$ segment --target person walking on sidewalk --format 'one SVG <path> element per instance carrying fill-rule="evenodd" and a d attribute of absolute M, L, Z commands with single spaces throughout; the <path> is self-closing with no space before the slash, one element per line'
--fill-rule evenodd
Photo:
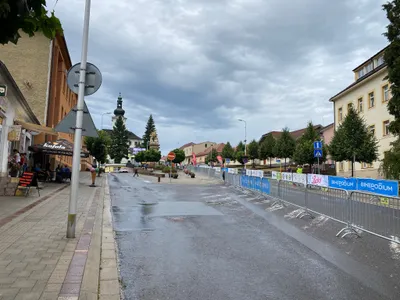
<path fill-rule="evenodd" d="M 92 182 L 91 187 L 95 187 L 96 173 L 96 165 L 92 165 L 90 168 Z"/>

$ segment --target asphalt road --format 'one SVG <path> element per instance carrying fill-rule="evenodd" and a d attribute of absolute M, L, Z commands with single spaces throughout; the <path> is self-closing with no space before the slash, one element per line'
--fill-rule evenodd
<path fill-rule="evenodd" d="M 154 300 L 158 299 L 185 300 L 220 300 L 311 299 L 399 299 L 393 287 L 387 284 L 384 275 L 357 262 L 338 250 L 330 247 L 269 212 L 250 205 L 246 198 L 255 196 L 224 186 L 166 185 L 149 182 L 142 177 L 133 178 L 131 174 L 116 174 L 109 177 L 115 231 L 119 250 L 121 281 L 126 299 Z"/>

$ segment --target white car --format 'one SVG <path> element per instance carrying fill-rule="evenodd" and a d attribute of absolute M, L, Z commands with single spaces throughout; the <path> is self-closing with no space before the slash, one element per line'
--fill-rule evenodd
<path fill-rule="evenodd" d="M 119 173 L 128 173 L 128 169 L 126 168 L 120 168 Z"/>

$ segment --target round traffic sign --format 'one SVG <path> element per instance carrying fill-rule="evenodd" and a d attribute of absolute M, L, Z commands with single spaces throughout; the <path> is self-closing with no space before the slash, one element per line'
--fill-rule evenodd
<path fill-rule="evenodd" d="M 171 151 L 168 155 L 168 157 L 167 155 L 168 160 L 173 161 L 174 160 L 176 156 L 174 152 Z"/>
<path fill-rule="evenodd" d="M 100 87 L 102 83 L 102 75 L 99 69 L 93 64 L 87 62 L 86 68 L 85 89 L 84 95 L 87 96 L 94 94 Z M 80 67 L 80 63 L 77 63 L 68 70 L 67 77 L 67 84 L 70 89 L 73 93 L 78 94 L 79 88 Z"/>

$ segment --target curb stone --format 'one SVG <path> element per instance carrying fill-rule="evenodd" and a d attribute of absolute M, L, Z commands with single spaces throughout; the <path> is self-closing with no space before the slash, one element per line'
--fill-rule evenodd
<path fill-rule="evenodd" d="M 110 193 L 108 183 L 108 177 L 105 177 L 103 204 L 104 204 L 102 213 L 103 213 L 102 233 L 101 248 L 100 278 L 99 285 L 99 300 L 115 300 L 123 299 L 123 295 L 120 284 L 120 274 L 118 266 L 119 265 L 119 261 L 116 241 L 112 223 L 111 202 Z"/>

